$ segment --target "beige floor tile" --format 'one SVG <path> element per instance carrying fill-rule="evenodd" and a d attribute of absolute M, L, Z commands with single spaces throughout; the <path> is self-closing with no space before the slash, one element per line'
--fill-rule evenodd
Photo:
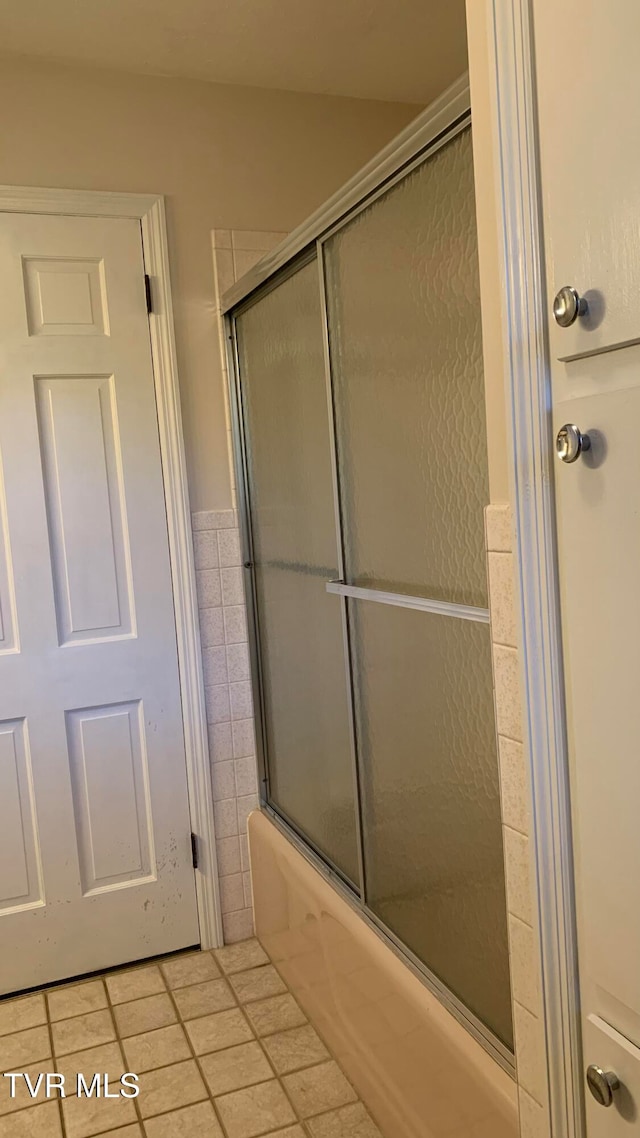
<path fill-rule="evenodd" d="M 32 1064 L 51 1055 L 51 1046 L 48 1028 L 44 1026 L 39 1026 L 0 1037 L 0 1071 L 5 1072 L 15 1070 L 22 1070 L 25 1064 Z"/>
<path fill-rule="evenodd" d="M 230 982 L 237 996 L 241 1003 L 265 998 L 281 994 L 288 990 L 275 968 L 269 964 L 235 974 L 230 977 Z"/>
<path fill-rule="evenodd" d="M 215 955 L 224 973 L 230 974 L 270 963 L 267 955 L 257 939 L 244 941 L 215 950 Z"/>
<path fill-rule="evenodd" d="M 154 965 L 107 976 L 106 981 L 110 999 L 113 1004 L 126 1003 L 157 994 L 165 991 L 165 984 L 158 966 Z"/>
<path fill-rule="evenodd" d="M 171 989 L 184 987 L 220 977 L 220 970 L 211 953 L 207 952 L 197 952 L 175 958 L 162 964 L 162 969 L 167 983 Z"/>
<path fill-rule="evenodd" d="M 173 1112 L 150 1119 L 145 1122 L 146 1138 L 223 1138 L 223 1133 L 212 1106 L 210 1102 L 201 1102 Z"/>
<path fill-rule="evenodd" d="M 311 1119 L 307 1124 L 313 1138 L 382 1138 L 381 1132 L 371 1118 L 362 1103 L 359 1102 Z"/>
<path fill-rule="evenodd" d="M 170 1065 L 191 1057 L 191 1052 L 183 1029 L 178 1023 L 157 1030 L 129 1037 L 123 1041 L 123 1047 L 129 1070 L 136 1073 L 141 1073 L 152 1069 Z"/>
<path fill-rule="evenodd" d="M 81 1073 L 89 1087 L 95 1073 L 109 1076 L 109 1093 L 117 1093 L 120 1089 L 119 1079 L 127 1069 L 118 1044 L 114 1042 L 66 1056 L 58 1062 L 57 1069 L 65 1077 L 65 1090 L 67 1095 L 62 1104 L 64 1119 L 68 1138 L 83 1138 L 111 1131 L 118 1133 L 123 1129 L 128 1138 L 127 1127 L 137 1121 L 133 1099 L 77 1096 L 77 1074 Z"/>
<path fill-rule="evenodd" d="M 317 1066 L 283 1077 L 283 1083 L 288 1094 L 301 1117 L 305 1118 L 341 1107 L 357 1099 L 356 1093 L 335 1062 L 331 1060 Z"/>
<path fill-rule="evenodd" d="M 256 1086 L 231 1093 L 216 1100 L 216 1105 L 229 1138 L 253 1138 L 295 1122 L 295 1116 L 279 1082 L 273 1080 Z"/>
<path fill-rule="evenodd" d="M 167 993 L 147 997 L 124 1004 L 118 1005 L 113 1009 L 119 1034 L 122 1038 L 143 1033 L 161 1028 L 177 1021 L 177 1016 L 172 1002 Z"/>
<path fill-rule="evenodd" d="M 278 1076 L 320 1063 L 331 1058 L 328 1051 L 312 1026 L 308 1024 L 286 1032 L 282 1032 L 266 1037 L 263 1042 Z"/>
<path fill-rule="evenodd" d="M 88 1097 L 68 1097 L 63 1100 L 62 1107 L 67 1138 L 86 1138 L 113 1130 L 118 1131 L 127 1125 L 136 1121 L 136 1111 L 132 1100 L 123 1098 L 112 1099 Z"/>
<path fill-rule="evenodd" d="M 25 997 L 0 1001 L 0 1036 L 2 1036 L 45 1024 L 47 1019 L 44 996 L 39 993 Z"/>
<path fill-rule="evenodd" d="M 58 1102 L 51 1101 L 41 1105 L 33 1106 L 29 1109 L 8 1115 L 0 1119 L 0 1138 L 61 1138 L 62 1134 Z"/>
<path fill-rule="evenodd" d="M 191 1060 L 142 1074 L 140 1081 L 140 1094 L 137 1100 L 141 1116 L 144 1119 L 182 1107 L 207 1098 L 207 1091 L 199 1072 L 195 1061 Z"/>
<path fill-rule="evenodd" d="M 52 1033 L 54 1053 L 59 1056 L 102 1044 L 115 1039 L 115 1031 L 110 1011 L 104 1010 L 81 1015 L 71 1019 L 62 1020 L 52 1024 Z"/>
<path fill-rule="evenodd" d="M 96 1072 L 106 1073 L 113 1079 L 118 1079 L 125 1069 L 125 1064 L 118 1041 L 105 1044 L 69 1054 L 59 1059 L 55 1069 L 65 1077 L 67 1089 L 74 1093 L 75 1079 L 78 1072 L 82 1073 L 87 1077 Z"/>
<path fill-rule="evenodd" d="M 251 1042 L 207 1055 L 201 1059 L 201 1067 L 212 1096 L 222 1095 L 258 1083 L 270 1080 L 274 1076 L 271 1067 L 259 1043 Z"/>
<path fill-rule="evenodd" d="M 33 1097 L 24 1078 L 20 1078 L 15 1081 L 0 1077 L 0 1116 L 35 1105 L 38 1100 Z M 46 1058 L 33 1065 L 20 1067 L 20 1073 L 28 1075 L 32 1088 L 36 1087 L 38 1076 L 47 1070 L 52 1071 L 56 1065 L 52 1058 Z M 11 1085 L 14 1081 L 15 1090 L 15 1096 L 11 1098 Z M 41 1081 L 39 1094 L 44 1095 L 43 1080 Z"/>
<path fill-rule="evenodd" d="M 79 1083 L 78 1076 L 82 1074 L 86 1087 L 90 1088 L 95 1074 L 100 1073 L 101 1077 L 108 1076 L 108 1089 L 110 1095 L 118 1093 L 121 1089 L 121 1076 L 128 1071 L 128 1065 L 122 1054 L 120 1045 L 117 1041 L 68 1055 L 57 1061 L 57 1069 L 65 1078 L 65 1091 L 68 1098 L 76 1098 L 82 1102 L 86 1095 Z M 108 1124 L 112 1127 L 120 1124 L 119 1115 Z M 101 1094 L 106 1102 L 115 1100 L 107 1099 L 104 1095 L 104 1085 L 101 1079 Z M 123 1095 L 122 1101 L 133 1101 Z"/>
<path fill-rule="evenodd" d="M 206 982 L 179 989 L 174 992 L 174 998 L 182 1019 L 186 1020 L 228 1009 L 235 1006 L 235 999 L 226 981 L 222 979 Z"/>
<path fill-rule="evenodd" d="M 47 996 L 49 1008 L 49 1014 L 52 1022 L 107 1008 L 107 1001 L 106 992 L 102 981 L 93 981 L 84 984 L 76 985 L 72 987 L 55 989 L 49 992 Z"/>
<path fill-rule="evenodd" d="M 254 1036 L 253 1032 L 245 1017 L 240 1009 L 236 1008 L 188 1021 L 185 1025 L 186 1029 L 196 1055 L 200 1055 L 220 1050 L 252 1040 Z"/>
<path fill-rule="evenodd" d="M 292 996 L 287 994 L 251 1003 L 246 1006 L 246 1012 L 258 1035 L 267 1035 L 299 1026 L 307 1022 L 306 1017 Z"/>

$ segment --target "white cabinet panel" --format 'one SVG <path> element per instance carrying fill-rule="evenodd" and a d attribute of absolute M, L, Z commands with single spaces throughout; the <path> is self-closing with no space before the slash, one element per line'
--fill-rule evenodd
<path fill-rule="evenodd" d="M 550 322 L 551 352 L 557 360 L 572 360 L 640 341 L 640 225 L 640 186 L 636 145 L 638 100 L 637 46 L 640 41 L 640 5 L 629 0 L 585 0 L 578 9 L 569 4 L 540 0 L 534 7 L 539 79 L 537 86 L 540 105 L 543 197 L 548 264 L 550 268 L 549 301 L 562 285 L 572 285 L 588 301 L 589 313 L 567 329 Z"/>
<path fill-rule="evenodd" d="M 613 1094 L 613 1102 L 607 1107 L 601 1106 L 587 1090 L 586 1097 L 587 1121 L 589 1138 L 630 1138 L 637 1133 L 640 1122 L 640 1050 L 597 1015 L 589 1015 L 585 1022 L 583 1043 L 585 1068 L 592 1064 L 606 1073 L 613 1072 L 620 1084 Z"/>

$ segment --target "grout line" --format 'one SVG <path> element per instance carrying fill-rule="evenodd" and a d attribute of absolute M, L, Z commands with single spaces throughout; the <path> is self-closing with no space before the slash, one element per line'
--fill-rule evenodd
<path fill-rule="evenodd" d="M 123 1042 L 120 1036 L 114 1010 L 114 1006 L 111 999 L 106 979 L 103 980 L 108 1005 L 115 1035 L 115 1039 L 121 1056 L 123 1073 L 128 1070 L 128 1063 L 124 1049 Z M 144 1131 L 138 1103 L 139 1099 L 139 1095 L 132 1100 L 133 1102 L 137 1120 L 140 1125 L 144 1135 Z"/>
<path fill-rule="evenodd" d="M 296 1120 L 302 1127 L 304 1132 L 308 1134 L 308 1129 L 304 1124 L 304 1120 L 301 1116 L 295 1105 L 288 1094 L 282 1077 L 278 1074 L 265 1046 L 263 1040 L 270 1037 L 270 1035 L 279 1034 L 275 1032 L 268 1035 L 256 1036 L 263 1054 L 285 1096 L 286 1100 L 290 1105 Z M 295 1000 L 295 998 L 289 990 L 287 985 L 285 985 L 287 993 Z M 237 1000 L 238 998 L 234 989 L 234 996 Z M 254 1003 L 259 1001 L 246 1001 Z M 302 1014 L 306 1015 L 301 1008 Z M 280 993 L 283 995 L 286 993 Z M 239 1000 L 238 1003 L 240 1007 Z M 239 973 L 234 974 L 238 975 Z"/>
<path fill-rule="evenodd" d="M 177 1017 L 177 1024 L 163 1025 L 166 1026 L 180 1026 L 189 1048 L 191 1050 L 189 1038 L 183 1023 L 180 1018 L 177 1006 L 172 996 L 172 992 L 168 985 L 162 969 L 160 969 L 162 979 L 165 986 L 165 993 L 168 995 Z M 110 1004 L 116 1032 L 124 1064 L 128 1064 L 124 1050 L 124 1040 L 119 1035 L 115 1016 L 114 1005 Z M 137 1119 L 141 1128 L 142 1134 L 146 1134 L 145 1121 L 142 1116 L 139 1103 L 141 1095 L 139 1095 L 133 1100 L 136 1110 Z M 160 1117 L 172 1113 L 175 1109 L 185 1109 L 178 1106 L 178 1108 L 170 1108 L 168 1111 L 160 1112 L 156 1115 L 150 1116 L 152 1118 Z M 165 1064 L 160 1067 L 151 1068 L 150 1071 L 163 1069 L 174 1064 Z M 200 1099 L 193 1103 L 186 1104 L 187 1107 L 207 1100 Z M 141 1084 L 143 1076 L 151 1072 L 147 1071 L 141 1073 Z M 208 1091 L 206 1080 L 202 1079 L 206 1090 Z M 151 1034 L 151 1032 L 142 1032 L 138 1034 Z M 201 1077 L 202 1078 L 202 1072 L 198 1066 Z M 181 1060 L 178 1062 L 189 1061 L 187 1060 Z M 159 1028 L 152 1030 L 163 1030 Z M 142 1086 L 140 1088 L 142 1094 Z"/>
<path fill-rule="evenodd" d="M 52 1066 L 57 1066 L 57 1060 L 54 1053 L 53 1044 L 53 1040 L 52 1021 L 50 1017 L 50 1013 L 48 997 L 48 991 L 44 990 L 42 994 L 44 999 L 46 1020 L 46 1024 L 48 1031 L 52 1061 Z M 60 1126 L 60 1131 L 62 1138 L 66 1138 L 67 1133 L 64 1116 L 62 1108 L 62 1097 L 59 1093 L 57 1097 Z"/>
<path fill-rule="evenodd" d="M 208 1098 L 200 1101 L 209 1101 L 212 1105 L 215 1117 L 225 1138 L 229 1138 L 228 1132 L 217 1109 L 214 1098 L 211 1092 L 200 1061 L 202 1057 L 197 1055 L 186 1027 L 186 1022 L 191 1022 L 183 1020 L 177 1003 L 174 997 L 174 989 L 168 988 L 169 996 L 173 1005 L 193 1059 L 194 1060 Z M 217 961 L 212 951 L 207 950 L 212 957 L 217 965 Z M 222 978 L 222 969 L 220 969 L 220 978 Z M 253 1030 L 251 1024 L 249 1024 L 250 1030 Z M 218 1014 L 216 1013 L 205 1013 L 208 1014 Z M 230 1009 L 220 1009 L 223 1010 L 232 1010 Z M 193 1017 L 196 1018 L 205 1018 L 203 1017 Z"/>
<path fill-rule="evenodd" d="M 257 1039 L 272 1071 L 293 1111 L 297 1121 L 306 1135 L 310 1133 L 307 1123 L 311 1120 L 341 1108 L 331 1108 L 327 1111 L 321 1111 L 305 1119 L 298 1110 L 287 1091 L 283 1075 L 278 1074 L 263 1041 L 274 1036 L 296 1028 L 285 1028 L 258 1036 Z M 324 1041 L 290 989 L 286 981 L 269 955 L 266 953 L 269 963 L 277 973 L 285 987 L 285 992 L 275 995 L 289 995 L 305 1017 L 306 1023 L 298 1026 L 311 1026 L 323 1043 L 330 1057 L 356 1095 L 356 1099 L 351 1103 L 343 1105 L 352 1105 L 362 1101 L 357 1091 L 343 1070 L 341 1065 L 331 1050 Z M 286 1072 L 287 1075 L 299 1073 L 321 1065 L 330 1060 L 322 1060 L 305 1066 L 294 1071 Z M 274 997 L 260 997 L 255 1000 L 245 1001 L 245 1004 L 257 1003 L 262 999 L 268 999 Z M 244 1010 L 230 981 L 230 986 L 241 1010 Z M 251 969 L 244 969 L 239 972 L 253 970 Z M 267 965 L 260 965 L 256 967 L 267 967 Z M 263 1137 L 268 1138 L 268 1134 Z M 233 973 L 237 975 L 241 973 Z"/>

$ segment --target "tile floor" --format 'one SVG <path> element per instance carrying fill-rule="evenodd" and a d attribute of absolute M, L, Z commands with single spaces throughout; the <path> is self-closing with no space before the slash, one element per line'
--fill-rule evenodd
<path fill-rule="evenodd" d="M 44 1099 L 44 1088 L 31 1100 L 25 1079 L 16 1080 L 16 1098 L 10 1098 L 10 1079 L 0 1079 L 0 1138 L 109 1138 L 283 1138 L 383 1138 L 356 1093 L 293 998 L 257 940 L 250 940 L 215 951 L 183 954 L 14 999 L 0 1000 L 0 1072 L 26 1072 L 34 1085 L 40 1071 L 64 1074 L 68 1097 Z M 88 1084 L 96 1071 L 110 1076 L 112 1093 L 127 1070 L 140 1075 L 140 1094 L 136 1099 L 76 1096 L 76 1075 L 82 1071 Z"/>

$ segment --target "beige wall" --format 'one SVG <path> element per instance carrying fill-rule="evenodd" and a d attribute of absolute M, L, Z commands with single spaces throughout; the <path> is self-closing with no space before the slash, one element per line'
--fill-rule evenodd
<path fill-rule="evenodd" d="M 210 234 L 213 227 L 290 231 L 362 165 L 420 110 L 409 105 L 300 94 L 53 66 L 30 60 L 2 59 L 0 67 L 0 102 L 2 118 L 0 141 L 0 183 L 159 193 L 166 194 L 182 401 L 192 509 L 224 509 L 231 505 L 222 384 L 217 343 Z"/>
<path fill-rule="evenodd" d="M 482 304 L 482 319 L 490 493 L 490 500 L 496 503 L 509 501 L 508 467 L 507 463 L 504 370 L 502 339 L 498 230 L 490 97 L 489 49 L 486 0 L 467 0 L 468 52 L 472 109 L 479 263 Z"/>

